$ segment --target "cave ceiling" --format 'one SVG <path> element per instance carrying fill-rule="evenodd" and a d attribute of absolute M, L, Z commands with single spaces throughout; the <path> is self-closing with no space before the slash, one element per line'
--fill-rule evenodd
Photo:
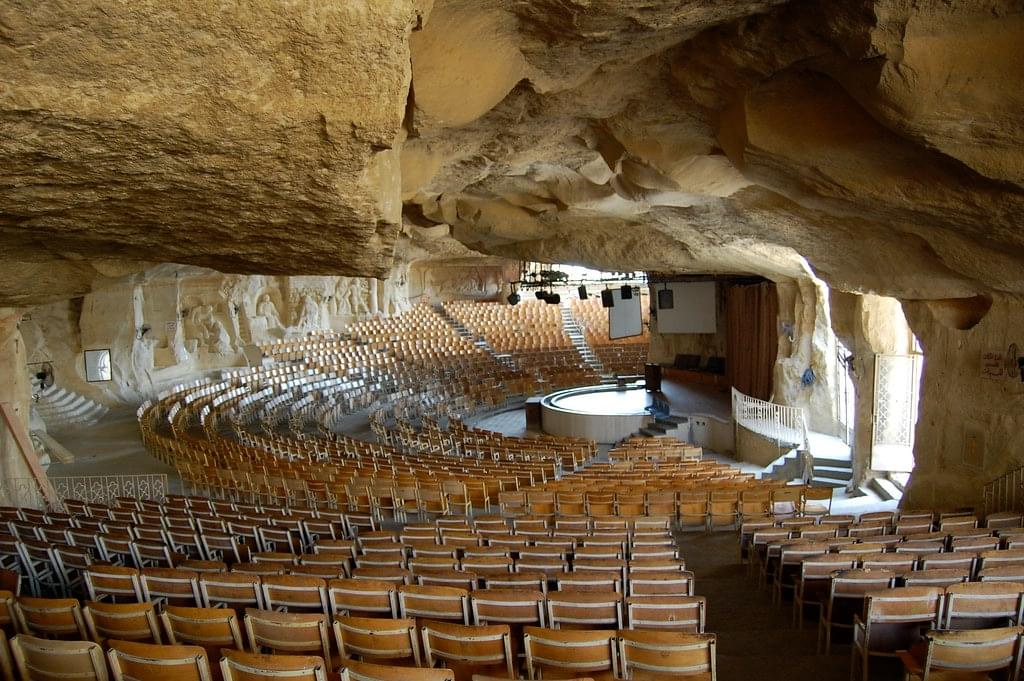
<path fill-rule="evenodd" d="M 958 298 L 999 291 L 1024 292 L 1024 68 L 1024 10 L 1020 2 L 986 1 L 434 0 L 255 0 L 247 4 L 155 1 L 8 0 L 0 15 L 0 305 L 26 305 L 84 294 L 96 281 L 170 262 L 241 273 L 384 276 L 395 259 L 497 256 L 661 272 L 748 272 L 782 279 L 812 270 L 834 287 L 917 299 Z"/>

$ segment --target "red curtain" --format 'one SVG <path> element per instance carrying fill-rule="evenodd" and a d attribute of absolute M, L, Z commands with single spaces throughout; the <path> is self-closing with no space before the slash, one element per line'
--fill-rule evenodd
<path fill-rule="evenodd" d="M 727 287 L 726 292 L 727 341 L 727 371 L 730 382 L 736 389 L 750 396 L 765 400 L 771 397 L 773 386 L 773 370 L 777 357 L 778 347 L 778 299 L 775 284 L 768 282 L 754 285 Z"/>

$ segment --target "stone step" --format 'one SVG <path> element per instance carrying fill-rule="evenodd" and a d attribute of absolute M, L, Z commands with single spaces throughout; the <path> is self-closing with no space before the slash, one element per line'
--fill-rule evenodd
<path fill-rule="evenodd" d="M 848 459 L 838 459 L 813 456 L 814 460 L 815 466 L 825 466 L 835 468 L 847 468 L 852 469 L 852 461 Z"/>
<path fill-rule="evenodd" d="M 823 486 L 835 488 L 845 488 L 846 484 L 830 478 L 821 478 L 814 476 L 811 481 L 814 486 Z"/>
<path fill-rule="evenodd" d="M 881 477 L 876 477 L 870 481 L 869 486 L 872 491 L 885 501 L 898 500 L 902 498 L 903 494 L 901 490 L 889 479 Z"/>
<path fill-rule="evenodd" d="M 852 479 L 853 475 L 852 469 L 846 468 L 841 468 L 826 466 L 819 466 L 816 461 L 813 467 L 814 477 L 843 481 L 848 481 Z"/>

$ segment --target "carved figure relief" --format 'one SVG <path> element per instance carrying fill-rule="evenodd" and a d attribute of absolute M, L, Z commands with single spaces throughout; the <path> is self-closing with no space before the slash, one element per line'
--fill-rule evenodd
<path fill-rule="evenodd" d="M 263 317 L 267 329 L 277 329 L 283 327 L 277 309 L 269 294 L 265 293 L 261 297 L 260 301 L 257 307 L 257 316 Z"/>
<path fill-rule="evenodd" d="M 321 328 L 321 309 L 311 293 L 307 293 L 303 296 L 301 311 L 299 317 L 298 327 L 302 329 L 311 330 Z"/>

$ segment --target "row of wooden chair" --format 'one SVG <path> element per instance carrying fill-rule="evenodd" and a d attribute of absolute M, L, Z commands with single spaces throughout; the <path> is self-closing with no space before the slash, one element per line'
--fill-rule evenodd
<path fill-rule="evenodd" d="M 438 622 L 424 623 L 418 636 L 415 621 L 395 622 L 392 630 L 382 630 L 377 641 L 358 617 L 337 621 L 334 627 L 340 657 L 333 657 L 323 628 L 266 632 L 273 636 L 283 633 L 292 635 L 285 639 L 264 637 L 246 615 L 252 651 L 244 652 L 234 615 L 226 612 L 219 620 L 202 621 L 198 630 L 168 628 L 170 641 L 193 640 L 201 645 L 150 643 L 107 638 L 109 664 L 115 681 L 211 680 L 208 656 L 217 656 L 224 681 L 286 678 L 326 681 L 327 673 L 337 668 L 342 680 L 393 681 L 482 679 L 481 672 L 494 674 L 494 678 L 516 679 L 519 665 L 513 647 L 511 627 L 503 625 L 469 627 Z M 566 674 L 601 674 L 629 680 L 645 672 L 716 679 L 715 635 L 641 631 L 554 630 L 528 626 L 523 629 L 521 647 L 528 679 Z M 100 642 L 83 640 L 57 641 L 20 634 L 10 642 L 23 681 L 59 678 L 102 681 L 108 678 Z M 6 639 L 0 649 L 0 665 L 11 678 Z M 415 667 L 383 664 L 406 657 Z M 265 649 L 292 654 L 262 654 Z M 420 640 L 424 653 L 420 660 Z"/>

